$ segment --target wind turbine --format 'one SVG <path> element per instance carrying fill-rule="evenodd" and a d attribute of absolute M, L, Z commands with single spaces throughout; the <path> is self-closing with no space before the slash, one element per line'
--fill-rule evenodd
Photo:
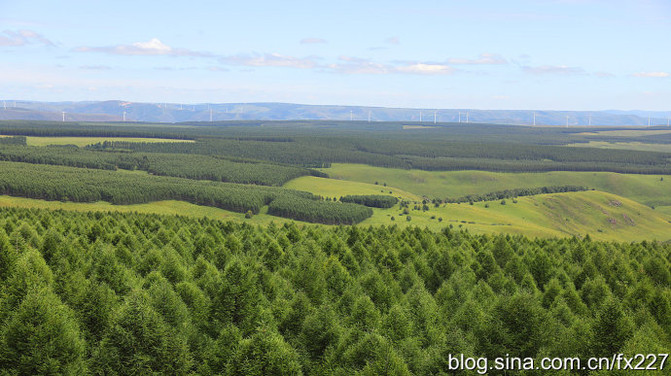
<path fill-rule="evenodd" d="M 422 122 L 422 111 L 420 110 L 419 122 Z"/>
<path fill-rule="evenodd" d="M 437 111 L 434 111 L 434 124 L 438 123 L 437 122 Z"/>
<path fill-rule="evenodd" d="M 461 112 L 459 112 L 459 121 L 457 122 L 461 123 Z"/>
<path fill-rule="evenodd" d="M 466 123 L 469 123 L 469 112 L 466 112 Z"/>
<path fill-rule="evenodd" d="M 370 124 L 371 120 L 371 112 L 369 109 L 368 116 L 368 121 Z"/>
<path fill-rule="evenodd" d="M 63 110 L 62 115 L 62 122 L 65 122 L 65 114 L 66 114 Z"/>
<path fill-rule="evenodd" d="M 353 121 L 353 110 L 350 110 L 350 121 Z"/>
<path fill-rule="evenodd" d="M 126 120 L 126 112 L 124 109 L 123 114 L 123 122 L 127 121 Z"/>
<path fill-rule="evenodd" d="M 213 122 L 213 114 L 211 106 L 210 108 L 210 112 L 209 110 L 210 114 L 210 122 Z"/>
<path fill-rule="evenodd" d="M 6 106 L 6 101 L 3 100 L 3 105 L 5 111 L 7 107 Z"/>
<path fill-rule="evenodd" d="M 533 126 L 536 126 L 536 112 L 533 112 Z"/>
<path fill-rule="evenodd" d="M 570 127 L 569 126 L 569 115 L 566 115 L 566 128 Z"/>
<path fill-rule="evenodd" d="M 589 114 L 589 125 L 591 128 L 592 122 L 592 114 Z"/>

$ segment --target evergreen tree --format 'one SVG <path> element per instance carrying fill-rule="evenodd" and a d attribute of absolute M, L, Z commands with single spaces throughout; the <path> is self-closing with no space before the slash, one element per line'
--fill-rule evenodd
<path fill-rule="evenodd" d="M 43 374 L 51 374 L 78 375 L 86 373 L 86 345 L 77 325 L 73 312 L 63 304 L 54 293 L 45 288 L 30 290 L 19 306 L 8 319 L 0 334 L 0 368 L 5 370 L 12 374 L 28 375 Z"/>

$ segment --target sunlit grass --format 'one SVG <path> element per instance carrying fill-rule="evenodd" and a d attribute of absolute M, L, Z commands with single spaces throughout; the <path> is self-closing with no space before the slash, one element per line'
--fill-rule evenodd
<path fill-rule="evenodd" d="M 145 138 L 123 137 L 43 137 L 27 136 L 27 144 L 31 146 L 65 145 L 75 145 L 81 147 L 106 141 L 114 142 L 114 141 L 137 142 L 153 143 L 162 142 L 194 142 L 191 140 L 167 139 L 155 138 Z"/>

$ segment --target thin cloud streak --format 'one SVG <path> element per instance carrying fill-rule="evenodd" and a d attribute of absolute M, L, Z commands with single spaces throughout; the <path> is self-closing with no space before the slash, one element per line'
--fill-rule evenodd
<path fill-rule="evenodd" d="M 84 65 L 79 67 L 79 68 L 85 70 L 111 70 L 111 67 L 103 65 Z"/>
<path fill-rule="evenodd" d="M 445 64 L 437 63 L 413 62 L 402 62 L 398 64 L 387 64 L 379 63 L 368 60 L 355 57 L 345 56 L 341 56 L 338 63 L 330 64 L 325 67 L 328 71 L 345 74 L 405 74 L 428 75 L 448 75 L 453 73 L 457 70 Z"/>
<path fill-rule="evenodd" d="M 571 67 L 563 65 L 556 66 L 548 65 L 534 67 L 530 66 L 523 66 L 522 68 L 525 73 L 540 75 L 549 74 L 574 75 L 586 74 L 583 68 L 577 67 Z"/>
<path fill-rule="evenodd" d="M 23 30 L 14 31 L 8 30 L 3 31 L 0 35 L 0 46 L 13 47 L 18 47 L 25 46 L 29 44 L 38 43 L 47 46 L 54 47 L 56 43 L 54 43 L 40 34 L 35 32 L 31 30 L 27 30 L 23 29 Z"/>
<path fill-rule="evenodd" d="M 219 59 L 220 62 L 231 65 L 239 65 L 251 67 L 287 67 L 301 69 L 311 69 L 319 66 L 313 57 L 300 58 L 274 53 L 266 53 L 260 54 L 256 53 L 254 54 L 242 54 L 223 57 Z"/>
<path fill-rule="evenodd" d="M 165 44 L 156 38 L 153 38 L 147 42 L 137 42 L 130 45 L 121 45 L 98 47 L 87 47 L 89 46 L 78 47 L 73 50 L 76 52 L 94 52 L 105 53 L 114 55 L 137 56 L 175 56 L 198 57 L 212 57 L 213 55 L 209 53 L 195 51 L 183 48 L 173 48 Z"/>
<path fill-rule="evenodd" d="M 671 76 L 671 74 L 667 72 L 638 72 L 633 74 L 633 76 L 637 77 L 654 78 L 665 78 Z"/>
<path fill-rule="evenodd" d="M 448 59 L 447 62 L 448 64 L 457 65 L 501 65 L 508 64 L 508 61 L 500 55 L 496 54 L 487 53 L 483 53 L 476 59 L 452 58 Z"/>

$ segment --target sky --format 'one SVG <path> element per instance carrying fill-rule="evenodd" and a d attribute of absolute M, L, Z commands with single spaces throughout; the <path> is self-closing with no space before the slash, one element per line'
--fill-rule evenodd
<path fill-rule="evenodd" d="M 566 110 L 671 110 L 671 0 L 495 0 L 453 1 L 449 0 L 229 1 L 177 1 L 25 0 L 0 0 L 0 100 L 74 101 L 95 100 L 184 103 L 269 102 L 421 108 L 444 108 Z"/>

